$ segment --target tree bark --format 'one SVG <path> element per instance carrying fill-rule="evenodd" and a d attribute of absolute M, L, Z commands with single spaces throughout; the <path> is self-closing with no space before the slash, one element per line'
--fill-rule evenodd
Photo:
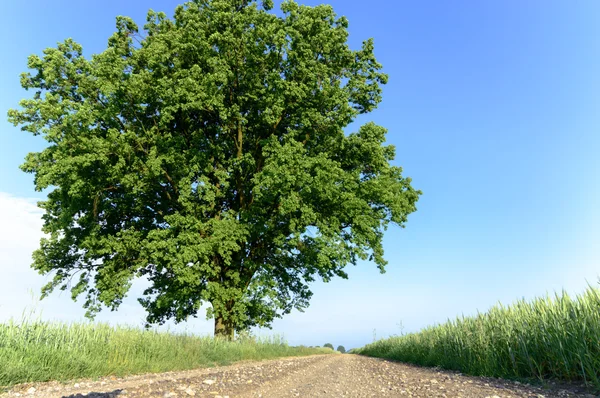
<path fill-rule="evenodd" d="M 225 319 L 221 316 L 215 317 L 214 336 L 224 338 L 232 342 L 234 338 L 234 331 L 233 327 L 230 323 L 225 321 Z"/>

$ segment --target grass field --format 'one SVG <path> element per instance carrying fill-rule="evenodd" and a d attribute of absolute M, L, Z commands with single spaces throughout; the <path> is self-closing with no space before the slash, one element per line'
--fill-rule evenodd
<path fill-rule="evenodd" d="M 461 317 L 443 324 L 429 327 L 417 333 L 377 341 L 353 352 L 359 354 L 402 361 L 427 366 L 437 366 L 447 369 L 457 370 L 467 374 L 508 378 L 536 378 L 541 380 L 554 379 L 569 381 L 582 381 L 600 391 L 600 290 L 591 286 L 583 293 L 572 299 L 564 292 L 553 297 L 538 298 L 530 302 L 521 300 L 510 306 L 497 305 L 486 313 L 471 317 Z"/>
<path fill-rule="evenodd" d="M 328 349 L 289 346 L 280 338 L 239 339 L 232 342 L 207 337 L 151 331 L 125 327 L 113 327 L 103 324 L 63 324 L 27 320 L 18 323 L 12 322 L 0 325 L 0 386 L 5 388 L 19 383 L 54 380 L 70 380 L 110 375 L 121 375 L 181 370 L 229 364 L 241 360 L 258 360 L 289 356 L 299 356 L 334 352 Z"/>

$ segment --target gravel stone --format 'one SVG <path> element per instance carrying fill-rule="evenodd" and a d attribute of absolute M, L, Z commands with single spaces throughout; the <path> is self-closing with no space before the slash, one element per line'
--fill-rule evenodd
<path fill-rule="evenodd" d="M 311 397 L 333 397 L 356 398 L 370 397 L 511 398 L 542 398 L 597 397 L 580 384 L 548 383 L 546 388 L 493 378 L 469 377 L 457 372 L 442 371 L 438 368 L 426 368 L 390 361 L 347 354 L 333 354 L 255 362 L 244 362 L 224 367 L 132 376 L 121 378 L 110 376 L 93 380 L 79 380 L 76 384 L 53 382 L 23 384 L 15 386 L 0 397 L 18 397 L 26 394 L 30 397 L 97 398 L 154 397 L 262 398 Z"/>

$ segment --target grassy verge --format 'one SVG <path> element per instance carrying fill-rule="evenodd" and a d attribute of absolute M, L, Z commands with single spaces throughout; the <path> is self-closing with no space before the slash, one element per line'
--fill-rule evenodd
<path fill-rule="evenodd" d="M 110 375 L 121 375 L 182 370 L 228 364 L 242 360 L 258 360 L 289 356 L 299 356 L 315 354 L 332 353 L 331 350 L 289 346 L 280 338 L 239 339 L 232 342 L 207 337 L 142 330 L 128 327 L 113 327 L 103 324 L 68 324 L 24 321 L 18 324 L 13 322 L 0 325 L 0 386 L 9 387 L 19 383 L 54 380 L 70 380 Z"/>
<path fill-rule="evenodd" d="M 525 378 L 554 379 L 569 381 L 582 381 L 600 391 L 600 290 L 590 286 L 585 292 L 573 299 L 564 293 L 527 302 L 522 300 L 508 307 L 499 304 L 486 313 L 471 317 L 462 317 L 444 324 L 426 328 L 420 332 L 377 341 L 353 352 L 359 354 L 397 360 L 427 366 L 437 366 L 474 375 L 521 379 Z"/>

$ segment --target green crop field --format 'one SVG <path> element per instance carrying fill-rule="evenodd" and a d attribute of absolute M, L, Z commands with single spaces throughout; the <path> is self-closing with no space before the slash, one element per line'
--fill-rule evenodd
<path fill-rule="evenodd" d="M 461 317 L 443 324 L 429 327 L 419 332 L 377 341 L 353 352 L 359 354 L 402 361 L 427 366 L 438 366 L 442 368 L 456 370 L 473 375 L 509 378 L 536 378 L 540 380 L 555 379 L 569 381 L 582 381 L 600 390 L 600 289 L 589 286 L 584 293 L 574 298 L 563 292 L 552 297 L 539 298 L 530 302 L 522 300 L 508 307 L 499 304 L 485 313 L 472 317 Z"/>
<path fill-rule="evenodd" d="M 87 323 L 71 324 L 23 321 L 0 324 L 0 386 L 8 387 L 18 383 L 53 380 L 69 380 L 109 375 L 121 375 L 182 370 L 228 364 L 241 360 L 257 360 L 291 356 L 332 353 L 329 349 L 288 346 L 280 337 L 260 338 L 241 338 L 232 342 L 221 339 L 143 330 L 130 327 L 112 327 L 108 325 Z"/>

